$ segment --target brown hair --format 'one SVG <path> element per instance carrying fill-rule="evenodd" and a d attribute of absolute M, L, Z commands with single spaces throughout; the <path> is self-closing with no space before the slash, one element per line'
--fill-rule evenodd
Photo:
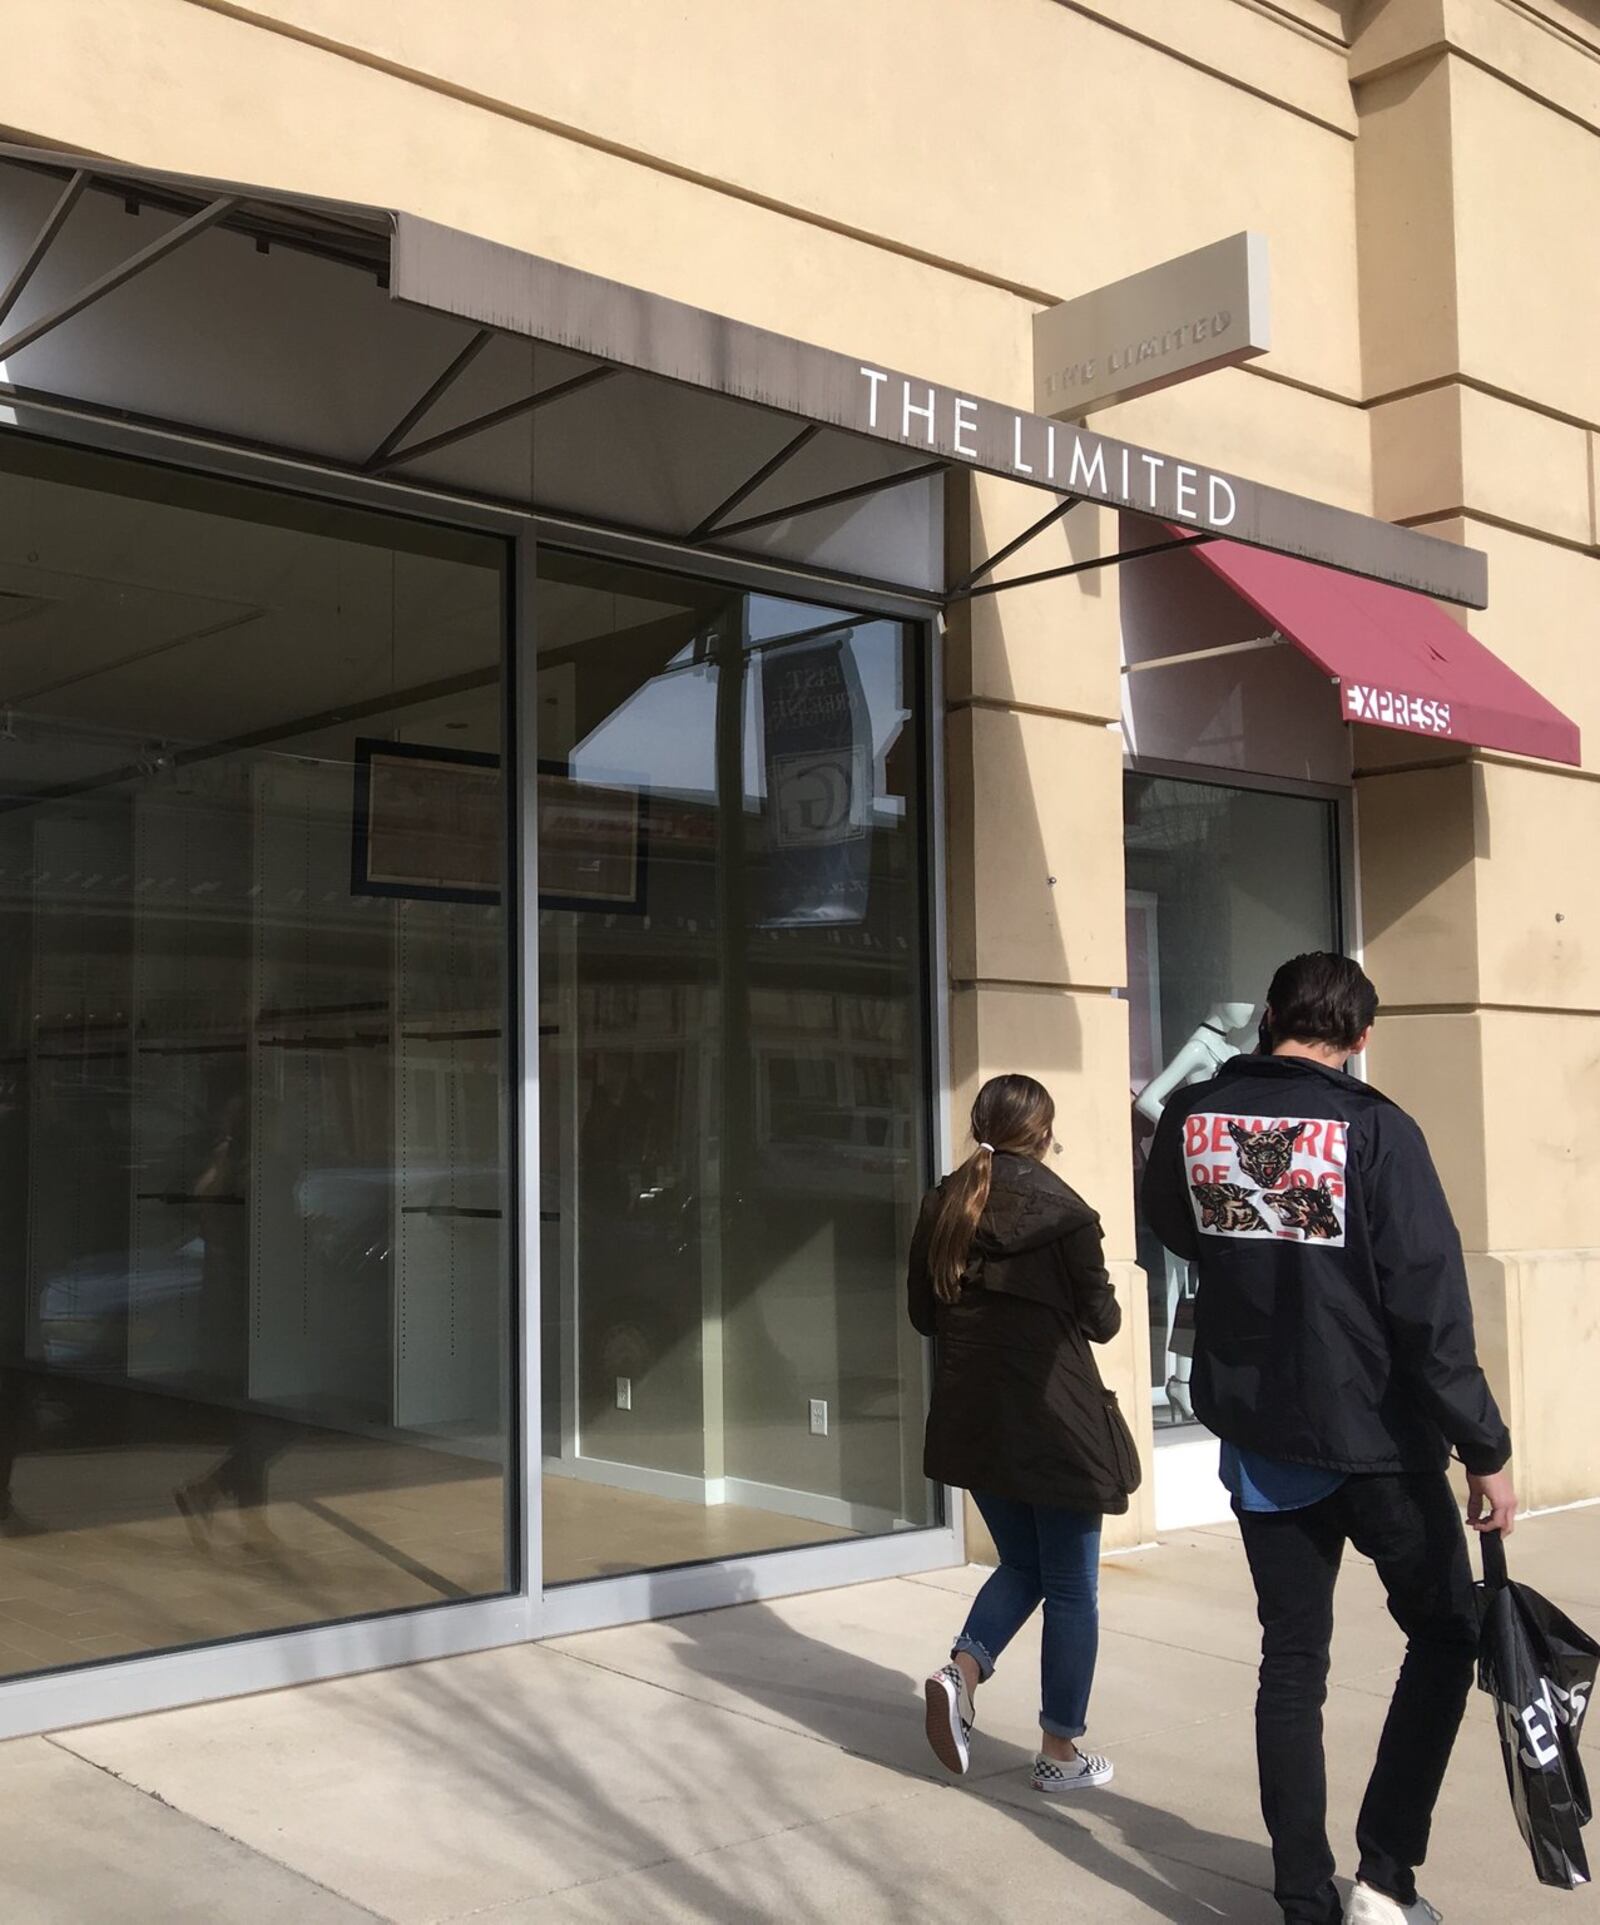
<path fill-rule="evenodd" d="M 933 1230 L 929 1259 L 936 1293 L 941 1300 L 951 1303 L 958 1298 L 977 1228 L 990 1194 L 994 1154 L 1004 1152 L 1039 1158 L 1052 1140 L 1055 1106 L 1047 1090 L 1033 1078 L 1020 1074 L 1006 1074 L 987 1081 L 979 1092 L 971 1114 L 971 1133 L 978 1147 L 946 1185 Z"/>

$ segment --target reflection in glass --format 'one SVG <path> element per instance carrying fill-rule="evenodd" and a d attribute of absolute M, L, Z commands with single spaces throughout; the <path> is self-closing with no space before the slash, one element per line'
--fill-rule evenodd
<path fill-rule="evenodd" d="M 1130 1098 L 1136 1098 L 1169 1069 L 1186 1081 L 1201 1080 L 1232 1052 L 1254 1049 L 1265 990 L 1276 965 L 1296 953 L 1339 948 L 1337 815 L 1330 800 L 1130 773 L 1125 779 L 1128 987 L 1130 1010 Z M 1185 1427 L 1194 1422 L 1188 1391 L 1192 1353 L 1193 1282 L 1189 1267 L 1163 1250 L 1140 1216 L 1137 1223 L 1139 1260 L 1148 1277 L 1151 1327 L 1152 1393 L 1160 1428 Z M 1135 1194 L 1154 1123 L 1136 1107 L 1133 1113 Z"/>
<path fill-rule="evenodd" d="M 901 1311 L 903 1256 L 926 1167 L 921 836 L 915 634 L 899 623 L 548 552 L 540 560 L 541 1020 L 544 1127 L 545 1575 L 552 1582 L 928 1524 L 934 1515 L 920 1468 L 924 1357 Z"/>
<path fill-rule="evenodd" d="M 499 901 L 503 556 L 497 543 L 7 438 L 0 475 L 0 1594 L 0 1672 L 15 1672 L 505 1590 L 508 1301 L 502 1092 L 505 920 Z M 459 795 L 464 770 L 489 787 L 488 810 L 411 803 Z M 373 757 L 405 778 L 372 783 Z"/>

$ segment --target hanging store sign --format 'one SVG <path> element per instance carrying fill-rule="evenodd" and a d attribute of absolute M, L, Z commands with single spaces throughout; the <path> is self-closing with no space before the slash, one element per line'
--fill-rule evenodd
<path fill-rule="evenodd" d="M 1270 348 L 1268 249 L 1264 234 L 1243 232 L 1044 310 L 1034 317 L 1035 409 L 1044 416 L 1075 417 L 1259 355 Z"/>

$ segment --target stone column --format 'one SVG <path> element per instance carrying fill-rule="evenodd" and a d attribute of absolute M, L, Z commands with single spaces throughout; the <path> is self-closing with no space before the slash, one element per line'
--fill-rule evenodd
<path fill-rule="evenodd" d="M 983 1079 L 1013 1069 L 1036 1075 L 1053 1091 L 1063 1152 L 1053 1165 L 1103 1216 L 1109 1262 L 1125 1315 L 1121 1337 L 1099 1354 L 1106 1381 L 1119 1395 L 1149 1473 L 1151 1429 L 1148 1311 L 1143 1274 L 1133 1262 L 1127 1005 L 1112 994 L 1125 980 L 1119 648 L 1116 569 L 1109 568 L 952 604 L 946 641 L 949 971 L 951 980 L 952 1120 L 959 1153 L 967 1141 L 967 1112 Z M 1051 496 L 1023 487 L 974 476 L 969 488 L 953 482 L 948 545 L 955 580 L 1048 511 Z M 1114 552 L 1116 517 L 1084 504 L 1002 569 L 1002 578 Z M 1147 1481 L 1128 1518 L 1108 1521 L 1107 1543 L 1137 1543 L 1153 1535 L 1153 1498 Z M 988 1541 L 969 1505 L 969 1543 L 980 1556 Z"/>
<path fill-rule="evenodd" d="M 1600 1356 L 1600 934 L 1596 927 L 1596 847 L 1600 845 L 1600 682 L 1595 659 L 1600 582 L 1596 484 L 1600 365 L 1592 349 L 1600 291 L 1600 123 L 1586 60 L 1520 12 L 1447 0 L 1395 0 L 1368 20 L 1351 50 L 1360 125 L 1357 158 L 1364 372 L 1373 436 L 1375 512 L 1488 550 L 1490 608 L 1465 616 L 1469 628 L 1584 728 L 1585 768 L 1575 771 L 1377 732 L 1357 732 L 1358 827 L 1367 961 L 1388 1007 L 1373 1051 L 1372 1078 L 1414 1112 L 1429 1134 L 1469 1251 L 1482 1350 L 1515 1434 L 1517 1478 L 1525 1504 L 1552 1505 L 1600 1493 L 1600 1428 L 1593 1415 Z"/>

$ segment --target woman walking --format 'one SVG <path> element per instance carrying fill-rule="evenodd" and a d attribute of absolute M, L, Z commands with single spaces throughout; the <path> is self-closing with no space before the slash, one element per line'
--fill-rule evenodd
<path fill-rule="evenodd" d="M 908 1279 L 909 1317 L 918 1331 L 939 1340 L 924 1462 L 930 1480 L 970 1490 L 1002 1560 L 975 1600 L 947 1663 L 926 1682 L 926 1730 L 931 1747 L 948 1770 L 965 1774 L 974 1719 L 973 1698 L 1016 1633 L 1043 1600 L 1041 1739 L 1031 1782 L 1038 1791 L 1055 1794 L 1107 1784 L 1114 1774 L 1109 1759 L 1077 1747 L 1085 1725 L 1098 1644 L 1098 1560 L 1102 1515 L 1125 1512 L 1140 1475 L 1131 1437 L 1088 1347 L 1115 1336 L 1122 1320 L 1103 1262 L 1100 1222 L 1095 1212 L 1042 1162 L 1054 1144 L 1054 1104 L 1045 1088 L 1027 1075 L 1005 1075 L 985 1083 L 972 1110 L 973 1155 L 924 1200 L 912 1245 Z"/>

